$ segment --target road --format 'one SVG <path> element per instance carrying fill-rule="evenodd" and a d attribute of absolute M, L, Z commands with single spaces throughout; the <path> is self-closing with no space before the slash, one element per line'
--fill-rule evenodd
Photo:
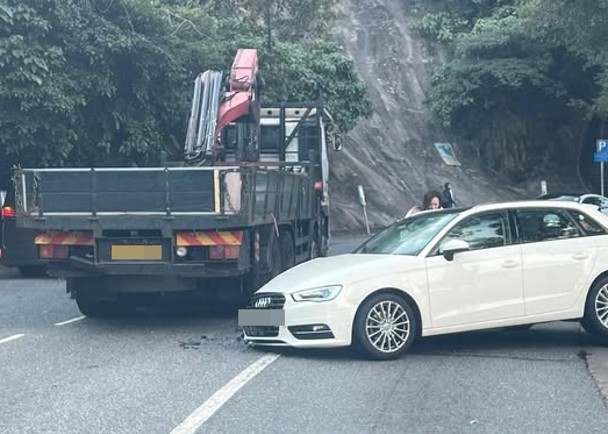
<path fill-rule="evenodd" d="M 129 318 L 101 319 L 83 318 L 65 292 L 64 282 L 52 279 L 24 279 L 7 269 L 0 272 L 0 433 L 8 433 L 292 433 L 513 433 L 606 433 L 608 413 L 600 391 L 601 380 L 608 368 L 601 365 L 608 357 L 598 358 L 605 349 L 575 323 L 540 324 L 529 330 L 517 332 L 498 330 L 424 339 L 405 357 L 397 361 L 375 362 L 359 360 L 347 350 L 307 351 L 286 350 L 267 352 L 247 347 L 240 339 L 235 312 L 209 309 L 198 312 L 169 311 L 141 312 Z M 338 239 L 332 253 L 349 251 L 359 240 Z M 586 354 L 590 355 L 590 368 L 596 367 L 595 380 L 587 367 Z"/>

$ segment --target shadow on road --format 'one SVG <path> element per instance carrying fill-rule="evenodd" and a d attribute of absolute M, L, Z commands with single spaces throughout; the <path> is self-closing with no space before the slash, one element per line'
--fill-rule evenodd
<path fill-rule="evenodd" d="M 571 349 L 573 355 L 577 355 L 585 349 L 593 347 L 607 347 L 608 343 L 591 335 L 583 330 L 574 323 L 568 324 L 560 323 L 540 324 L 528 330 L 518 331 L 503 329 L 494 329 L 485 331 L 461 333 L 442 336 L 422 338 L 418 340 L 410 350 L 408 355 L 428 356 L 489 357 L 509 357 L 527 359 L 536 359 L 542 357 L 529 355 L 531 350 L 541 352 L 545 351 Z M 351 348 L 330 349 L 315 349 L 269 348 L 259 347 L 258 350 L 262 351 L 279 353 L 284 357 L 325 360 L 366 360 Z M 408 359 L 406 354 L 403 359 Z"/>

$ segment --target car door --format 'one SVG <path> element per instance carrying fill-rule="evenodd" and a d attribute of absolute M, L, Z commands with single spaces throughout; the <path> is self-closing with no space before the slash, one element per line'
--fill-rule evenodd
<path fill-rule="evenodd" d="M 560 208 L 543 208 L 541 209 L 520 209 L 515 212 L 522 249 L 524 290 L 526 315 L 537 315 L 563 311 L 572 308 L 580 292 L 585 289 L 596 257 L 595 243 L 586 236 L 583 227 L 600 227 L 579 211 L 570 211 Z"/>
<path fill-rule="evenodd" d="M 426 260 L 429 286 L 429 294 L 432 323 L 433 327 L 446 327 L 520 317 L 524 315 L 522 264 L 520 246 L 515 243 L 511 224 L 508 213 L 504 212 L 489 212 L 469 217 L 455 225 L 430 253 Z M 470 244 L 471 250 L 457 253 L 450 262 L 440 254 L 440 246 L 451 239 L 463 240 Z"/>

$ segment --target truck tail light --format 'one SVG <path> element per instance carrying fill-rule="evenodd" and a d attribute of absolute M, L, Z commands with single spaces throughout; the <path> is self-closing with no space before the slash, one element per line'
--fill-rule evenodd
<path fill-rule="evenodd" d="M 42 259 L 65 259 L 69 258 L 69 246 L 65 245 L 49 245 L 39 245 L 39 257 Z"/>
<path fill-rule="evenodd" d="M 316 181 L 314 184 L 314 190 L 318 193 L 324 192 L 323 191 L 323 182 L 321 181 Z"/>
<path fill-rule="evenodd" d="M 2 218 L 15 218 L 16 216 L 16 214 L 15 209 L 10 206 L 4 206 L 3 208 L 2 206 L 1 212 Z"/>
<path fill-rule="evenodd" d="M 234 259 L 238 259 L 240 254 L 240 246 L 221 245 L 209 246 L 209 259 L 213 260 Z"/>

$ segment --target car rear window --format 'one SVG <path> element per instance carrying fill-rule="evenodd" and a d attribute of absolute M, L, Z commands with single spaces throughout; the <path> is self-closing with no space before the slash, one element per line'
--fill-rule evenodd
<path fill-rule="evenodd" d="M 574 218 L 583 230 L 586 235 L 603 235 L 608 233 L 605 228 L 591 218 L 580 212 L 576 211 L 571 211 L 571 213 Z"/>

